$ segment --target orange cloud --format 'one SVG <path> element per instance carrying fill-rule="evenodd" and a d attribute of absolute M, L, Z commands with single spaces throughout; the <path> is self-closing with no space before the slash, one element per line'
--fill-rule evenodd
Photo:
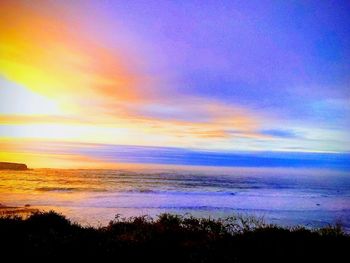
<path fill-rule="evenodd" d="M 63 21 L 57 21 L 48 14 L 40 14 L 29 7 L 14 1 L 2 1 L 0 14 L 2 18 L 0 22 L 0 64 L 1 74 L 8 79 L 25 86 L 33 91 L 55 99 L 60 99 L 64 102 L 87 104 L 94 98 L 94 102 L 102 101 L 132 101 L 142 99 L 147 94 L 140 87 L 147 84 L 147 79 L 131 70 L 127 57 L 121 56 L 122 52 L 112 51 L 107 48 L 89 40 L 75 31 L 70 30 L 70 26 Z"/>
<path fill-rule="evenodd" d="M 0 112 L 0 125 L 12 126 L 3 130 L 0 136 L 10 138 L 13 142 L 22 138 L 47 140 L 76 141 L 90 143 L 103 143 L 192 147 L 208 145 L 209 140 L 213 146 L 216 142 L 225 143 L 231 138 L 238 137 L 262 138 L 262 135 L 256 133 L 261 123 L 254 112 L 231 105 L 225 105 L 219 102 L 189 97 L 182 94 L 164 94 L 161 88 L 164 83 L 159 79 L 154 79 L 142 72 L 131 62 L 143 59 L 138 57 L 128 57 L 131 53 L 116 49 L 110 49 L 102 44 L 85 37 L 84 33 L 72 29 L 72 25 L 63 19 L 59 20 L 47 13 L 32 9 L 28 2 L 0 1 L 0 74 L 6 81 L 19 85 L 18 92 L 14 92 L 9 99 L 14 102 L 18 101 L 18 95 L 22 94 L 28 101 L 24 102 L 31 106 L 37 106 L 11 112 Z"/>

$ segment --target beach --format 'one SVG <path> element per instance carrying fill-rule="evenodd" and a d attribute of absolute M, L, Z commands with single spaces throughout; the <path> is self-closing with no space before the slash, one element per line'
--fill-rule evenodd
<path fill-rule="evenodd" d="M 0 189 L 0 202 L 4 207 L 0 210 L 9 212 L 18 210 L 24 212 L 55 210 L 65 215 L 70 219 L 81 224 L 94 226 L 105 225 L 118 214 L 125 217 L 148 215 L 155 217 L 160 213 L 189 214 L 198 217 L 220 218 L 236 214 L 252 215 L 264 218 L 267 222 L 284 226 L 293 226 L 300 225 L 308 227 L 321 227 L 340 222 L 347 232 L 350 228 L 350 182 L 346 172 L 326 170 L 266 169 L 237 169 L 183 168 L 179 169 L 149 168 L 141 169 L 97 170 L 53 169 L 34 169 L 26 171 L 0 171 L 1 184 Z"/>

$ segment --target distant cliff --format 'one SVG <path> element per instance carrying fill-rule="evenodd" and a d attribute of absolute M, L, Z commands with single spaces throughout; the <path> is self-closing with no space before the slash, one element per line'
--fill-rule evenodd
<path fill-rule="evenodd" d="M 0 170 L 27 170 L 28 168 L 26 164 L 16 163 L 4 162 L 0 162 Z"/>

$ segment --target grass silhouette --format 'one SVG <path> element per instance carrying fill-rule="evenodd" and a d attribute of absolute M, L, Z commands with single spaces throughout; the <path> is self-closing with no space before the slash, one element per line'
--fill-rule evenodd
<path fill-rule="evenodd" d="M 27 218 L 16 216 L 1 216 L 0 221 L 0 244 L 2 257 L 19 258 L 50 261 L 78 260 L 90 260 L 122 262 L 259 262 L 297 262 L 301 261 L 310 262 L 341 262 L 347 255 L 347 250 L 350 246 L 350 237 L 343 232 L 340 225 L 331 226 L 319 229 L 307 229 L 303 227 L 285 228 L 274 225 L 267 224 L 260 218 L 236 215 L 222 219 L 199 218 L 167 214 L 161 214 L 156 219 L 146 216 L 123 218 L 118 215 L 108 226 L 96 228 L 90 227 L 83 227 L 66 219 L 63 215 L 52 211 L 35 213 Z"/>

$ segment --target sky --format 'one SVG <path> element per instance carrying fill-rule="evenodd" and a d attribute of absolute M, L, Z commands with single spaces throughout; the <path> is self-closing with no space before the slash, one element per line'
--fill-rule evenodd
<path fill-rule="evenodd" d="M 1 0 L 0 8 L 0 161 L 25 162 L 31 167 L 105 167 L 120 163 L 140 163 L 233 166 L 349 167 L 350 153 L 350 1 L 140 1 L 33 1 Z"/>

